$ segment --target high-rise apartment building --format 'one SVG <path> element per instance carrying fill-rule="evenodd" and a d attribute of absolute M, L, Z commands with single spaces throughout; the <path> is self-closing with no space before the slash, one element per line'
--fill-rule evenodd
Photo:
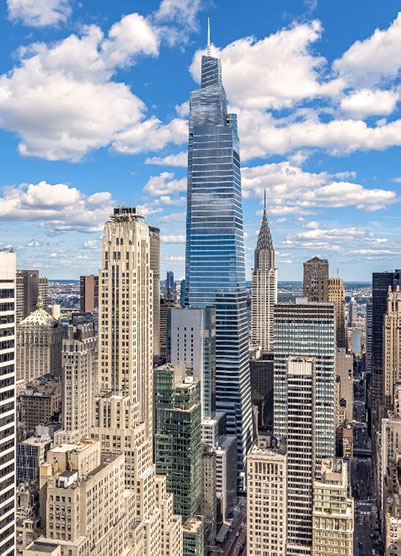
<path fill-rule="evenodd" d="M 313 556 L 329 556 L 335 555 L 353 556 L 354 510 L 354 501 L 350 494 L 350 490 L 347 463 L 339 458 L 334 460 L 323 460 L 321 467 L 320 480 L 314 483 L 313 512 Z"/>
<path fill-rule="evenodd" d="M 201 400 L 202 420 L 210 418 L 215 414 L 216 408 L 215 375 L 216 371 L 215 348 L 216 324 L 215 309 L 211 308 L 200 309 L 192 308 L 169 308 L 167 316 L 167 361 L 176 364 L 184 364 L 191 374 L 201 382 Z"/>
<path fill-rule="evenodd" d="M 388 291 L 389 287 L 394 291 L 397 284 L 401 286 L 401 269 L 397 269 L 392 272 L 381 272 L 372 274 L 372 350 L 371 354 L 372 372 L 371 399 L 373 416 L 373 424 L 376 430 L 380 430 L 380 420 L 383 415 L 383 397 L 384 393 L 383 376 L 383 341 L 384 317 L 387 310 Z"/>
<path fill-rule="evenodd" d="M 167 271 L 166 280 L 166 294 L 168 299 L 169 299 L 175 296 L 176 290 L 175 282 L 174 273 L 173 271 Z"/>
<path fill-rule="evenodd" d="M 10 556 L 14 554 L 15 548 L 15 514 L 16 510 L 15 489 L 16 475 L 15 446 L 16 408 L 15 385 L 16 376 L 15 361 L 15 340 L 16 296 L 16 257 L 14 252 L 0 251 L 0 332 L 1 336 L 0 349 L 0 383 L 1 393 L 0 402 L 1 424 L 0 447 L 0 463 L 1 467 L 0 480 L 0 554 Z"/>
<path fill-rule="evenodd" d="M 166 359 L 167 355 L 168 329 L 168 325 L 167 318 L 169 310 L 177 306 L 176 300 L 174 297 L 170 298 L 170 299 L 164 296 L 160 298 L 159 313 L 159 354 L 161 358 Z"/>
<path fill-rule="evenodd" d="M 75 432 L 79 440 L 88 437 L 90 428 L 93 424 L 94 399 L 97 392 L 98 340 L 95 334 L 93 323 L 88 322 L 75 325 L 69 325 L 66 333 L 67 337 L 63 339 L 62 350 L 62 389 L 63 393 L 62 406 L 62 422 L 64 431 Z"/>
<path fill-rule="evenodd" d="M 311 302 L 327 302 L 328 299 L 329 264 L 327 259 L 321 259 L 317 257 L 314 257 L 304 263 L 303 286 L 303 295 Z"/>
<path fill-rule="evenodd" d="M 274 326 L 274 306 L 277 302 L 277 270 L 275 267 L 275 256 L 270 229 L 267 222 L 266 207 L 266 194 L 265 192 L 262 224 L 260 229 L 254 257 L 254 268 L 252 274 L 252 293 L 251 316 L 250 344 L 252 349 L 259 349 L 270 352 L 273 350 Z"/>
<path fill-rule="evenodd" d="M 158 228 L 149 226 L 150 244 L 150 268 L 153 274 L 153 355 L 160 355 L 160 231 Z"/>
<path fill-rule="evenodd" d="M 174 512 L 182 516 L 185 522 L 199 512 L 201 499 L 201 457 L 202 453 L 201 436 L 200 382 L 186 376 L 185 366 L 167 364 L 155 369 L 154 374 L 154 441 L 156 470 L 157 474 L 166 476 L 167 491 L 174 495 Z"/>
<path fill-rule="evenodd" d="M 315 446 L 317 466 L 323 458 L 333 458 L 335 454 L 335 382 L 336 350 L 335 346 L 336 336 L 335 307 L 333 303 L 319 303 L 307 302 L 305 298 L 298 298 L 295 303 L 280 303 L 275 306 L 274 394 L 274 433 L 279 439 L 287 437 L 287 366 L 288 358 L 292 356 L 309 357 L 315 358 L 316 386 Z"/>
<path fill-rule="evenodd" d="M 315 475 L 316 455 L 315 421 L 317 420 L 316 379 L 316 364 L 314 358 L 308 358 L 292 357 L 287 360 L 287 556 L 307 554 L 311 554 L 312 540 L 312 519 L 313 483 Z"/>
<path fill-rule="evenodd" d="M 345 457 L 344 452 L 344 431 L 353 420 L 353 355 L 347 353 L 342 349 L 337 349 L 336 356 L 336 380 L 335 384 L 336 400 L 336 438 L 337 454 Z"/>
<path fill-rule="evenodd" d="M 267 555 L 286 556 L 287 530 L 287 458 L 285 454 L 262 447 L 255 444 L 248 454 L 246 472 L 247 496 L 247 556 L 262 556 Z"/>
<path fill-rule="evenodd" d="M 91 430 L 91 437 L 102 442 L 102 451 L 109 454 L 120 453 L 125 456 L 125 485 L 136 492 L 133 528 L 135 555 L 155 555 L 161 551 L 162 530 L 170 525 L 163 522 L 165 514 L 156 505 L 156 479 L 153 455 L 153 277 L 150 265 L 150 236 L 149 229 L 143 218 L 131 207 L 114 208 L 114 213 L 105 224 L 103 238 L 102 267 L 99 274 L 99 314 L 98 389 L 100 393 L 95 400 L 95 422 Z"/>
<path fill-rule="evenodd" d="M 28 382 L 34 379 L 47 374 L 51 374 L 55 376 L 61 376 L 61 358 L 63 331 L 61 324 L 48 313 L 43 307 L 41 300 L 39 298 L 38 308 L 17 325 L 17 379 Z"/>
<path fill-rule="evenodd" d="M 372 350 L 373 346 L 372 327 L 372 301 L 373 300 L 369 299 L 366 305 L 365 331 L 366 343 L 366 356 L 365 360 L 366 372 L 370 374 L 372 373 Z"/>
<path fill-rule="evenodd" d="M 398 284 L 393 292 L 390 287 L 388 293 L 387 311 L 384 317 L 383 338 L 383 374 L 384 396 L 384 409 L 388 412 L 393 410 L 394 406 L 394 387 L 397 381 L 401 379 L 401 289 Z"/>
<path fill-rule="evenodd" d="M 257 408 L 257 422 L 255 428 L 260 431 L 273 430 L 273 384 L 274 366 L 273 353 L 262 353 L 257 351 L 252 354 L 250 362 L 251 385 L 252 405 Z"/>
<path fill-rule="evenodd" d="M 336 335 L 337 347 L 345 349 L 346 347 L 346 339 L 345 316 L 345 290 L 343 280 L 340 278 L 328 278 L 328 302 L 334 302 L 336 306 Z"/>
<path fill-rule="evenodd" d="M 190 99 L 188 168 L 186 258 L 186 302 L 189 307 L 216 307 L 216 410 L 227 413 L 227 430 L 229 434 L 236 434 L 238 441 L 238 462 L 241 469 L 246 454 L 252 443 L 252 418 L 248 352 L 249 340 L 245 278 L 242 205 L 239 144 L 236 115 L 227 113 L 226 97 L 222 81 L 221 61 L 211 56 L 209 48 L 207 55 L 202 57 L 201 74 L 201 89 L 191 92 Z"/>
<path fill-rule="evenodd" d="M 94 275 L 85 275 L 80 277 L 80 310 L 83 312 L 92 312 L 98 309 L 99 281 L 98 276 Z"/>

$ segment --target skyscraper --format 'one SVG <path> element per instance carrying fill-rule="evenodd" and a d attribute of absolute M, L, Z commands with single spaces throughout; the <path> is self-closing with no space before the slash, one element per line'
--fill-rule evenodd
<path fill-rule="evenodd" d="M 273 345 L 274 305 L 277 303 L 277 270 L 275 267 L 275 255 L 270 230 L 267 222 L 266 209 L 266 192 L 264 198 L 264 206 L 262 224 L 260 229 L 254 259 L 254 267 L 252 275 L 252 294 L 251 317 L 251 347 L 255 349 L 261 348 L 264 351 L 272 351 Z"/>
<path fill-rule="evenodd" d="M 169 298 L 174 297 L 176 288 L 175 287 L 175 283 L 174 272 L 172 271 L 167 271 L 166 280 L 166 290 L 167 298 Z"/>
<path fill-rule="evenodd" d="M 16 257 L 14 252 L 0 251 L 0 331 L 2 339 L 0 346 L 0 386 L 1 390 L 0 407 L 1 418 L 0 459 L 1 470 L 0 477 L 1 520 L 0 525 L 0 555 L 14 555 L 15 543 L 15 513 L 16 509 L 15 492 L 16 471 L 15 450 L 16 405 L 15 392 L 15 382 L 16 378 L 15 361 L 15 324 L 16 292 Z"/>
<path fill-rule="evenodd" d="M 149 226 L 150 242 L 150 268 L 153 273 L 153 355 L 160 355 L 160 231 L 158 228 Z"/>
<path fill-rule="evenodd" d="M 315 435 L 316 459 L 319 466 L 322 458 L 333 458 L 335 454 L 335 361 L 336 354 L 335 339 L 336 326 L 335 319 L 335 307 L 333 303 L 318 303 L 308 302 L 303 298 L 298 298 L 295 303 L 280 303 L 275 306 L 275 339 L 274 372 L 274 434 L 280 438 L 287 437 L 287 366 L 288 358 L 292 356 L 311 357 L 315 359 L 316 408 L 315 425 Z"/>
<path fill-rule="evenodd" d="M 152 319 L 153 299 L 153 276 L 150 266 L 150 235 L 148 226 L 133 207 L 116 208 L 104 228 L 102 266 L 99 276 L 99 337 L 98 388 L 100 394 L 95 401 L 95 425 L 91 429 L 92 438 L 102 441 L 102 451 L 106 453 L 123 453 L 125 457 L 125 487 L 138 493 L 135 507 L 135 523 L 132 533 L 136 537 L 137 555 L 156 555 L 161 549 L 162 530 L 171 524 L 161 522 L 166 514 L 156 507 L 156 479 L 153 461 L 153 323 Z"/>
<path fill-rule="evenodd" d="M 216 409 L 227 414 L 227 432 L 238 437 L 238 462 L 240 468 L 252 440 L 251 396 L 248 353 L 249 335 L 248 329 L 243 236 L 243 225 L 239 145 L 236 114 L 227 114 L 226 96 L 222 82 L 221 61 L 211 56 L 209 43 L 207 55 L 202 57 L 201 74 L 201 89 L 191 92 L 190 99 L 186 241 L 186 303 L 191 307 L 216 307 Z"/>
<path fill-rule="evenodd" d="M 202 420 L 210 418 L 215 415 L 216 403 L 215 380 L 216 363 L 215 358 L 215 338 L 216 332 L 215 309 L 211 308 L 200 309 L 192 308 L 170 308 L 168 312 L 168 338 L 167 361 L 176 364 L 182 364 L 201 382 L 201 402 Z"/>
<path fill-rule="evenodd" d="M 92 275 L 85 275 L 80 277 L 80 310 L 84 312 L 92 312 L 98 308 L 98 276 Z"/>
<path fill-rule="evenodd" d="M 372 384 L 371 391 L 372 401 L 373 423 L 377 431 L 380 427 L 380 418 L 382 417 L 383 399 L 383 336 L 384 316 L 387 310 L 388 288 L 395 290 L 397 284 L 401 286 L 401 269 L 396 269 L 395 271 L 374 273 L 372 275 L 372 348 L 371 356 L 372 372 Z"/>
<path fill-rule="evenodd" d="M 389 287 L 387 311 L 384 317 L 383 342 L 383 358 L 384 408 L 388 411 L 392 411 L 394 407 L 394 388 L 397 381 L 401 379 L 401 289 L 398 284 L 394 292 Z"/>
<path fill-rule="evenodd" d="M 345 290 L 343 280 L 340 278 L 328 278 L 328 301 L 336 303 L 336 340 L 338 348 L 346 348 L 345 312 Z"/>
<path fill-rule="evenodd" d="M 328 299 L 329 264 L 327 259 L 321 259 L 318 257 L 314 257 L 304 263 L 303 290 L 303 295 L 308 298 L 309 301 L 314 302 L 327 302 Z"/>

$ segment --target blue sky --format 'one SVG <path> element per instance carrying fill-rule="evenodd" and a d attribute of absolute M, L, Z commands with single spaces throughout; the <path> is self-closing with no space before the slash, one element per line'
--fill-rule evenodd
<path fill-rule="evenodd" d="M 101 229 L 113 206 L 120 204 L 138 205 L 149 223 L 162 229 L 162 270 L 173 269 L 177 278 L 183 277 L 184 263 L 187 117 L 189 91 L 198 87 L 199 64 L 206 40 L 206 17 L 211 17 L 213 54 L 222 58 L 223 78 L 231 109 L 238 113 L 241 146 L 246 257 L 249 278 L 261 215 L 263 190 L 267 189 L 268 211 L 280 280 L 302 279 L 302 262 L 315 255 L 330 258 L 331 274 L 349 280 L 369 280 L 371 272 L 401 266 L 401 191 L 401 14 L 396 0 L 379 3 L 373 0 L 284 0 L 280 2 L 223 0 L 113 0 L 8 0 L 0 5 L 0 243 L 16 247 L 19 268 L 37 268 L 50 278 L 77 278 L 81 273 L 97 272 L 100 263 Z"/>

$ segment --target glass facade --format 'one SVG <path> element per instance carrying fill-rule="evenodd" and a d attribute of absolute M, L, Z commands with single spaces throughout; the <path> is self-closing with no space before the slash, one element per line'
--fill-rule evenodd
<path fill-rule="evenodd" d="M 227 414 L 227 433 L 236 435 L 238 440 L 238 458 L 240 468 L 252 440 L 251 396 L 248 349 L 249 335 L 247 315 L 243 235 L 243 224 L 239 144 L 236 115 L 227 113 L 226 96 L 222 83 L 221 60 L 208 56 L 202 56 L 201 89 L 190 93 L 190 108 L 188 163 L 186 270 L 186 304 L 192 307 L 216 307 L 216 409 Z"/>
<path fill-rule="evenodd" d="M 336 336 L 335 305 L 333 303 L 280 303 L 275 306 L 274 318 L 275 326 L 274 357 L 274 433 L 279 439 L 287 437 L 288 430 L 287 425 L 288 412 L 287 401 L 287 368 L 289 356 L 297 356 L 314 358 L 316 366 L 315 387 L 316 406 L 315 424 L 315 439 L 316 463 L 319 467 L 323 458 L 334 458 L 335 452 L 335 372 Z"/>

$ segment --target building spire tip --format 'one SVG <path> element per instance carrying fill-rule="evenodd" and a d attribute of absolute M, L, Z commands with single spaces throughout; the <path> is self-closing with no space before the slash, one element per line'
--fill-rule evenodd
<path fill-rule="evenodd" d="M 210 19 L 208 16 L 207 21 L 207 56 L 210 56 L 211 54 L 211 49 L 210 24 Z"/>

